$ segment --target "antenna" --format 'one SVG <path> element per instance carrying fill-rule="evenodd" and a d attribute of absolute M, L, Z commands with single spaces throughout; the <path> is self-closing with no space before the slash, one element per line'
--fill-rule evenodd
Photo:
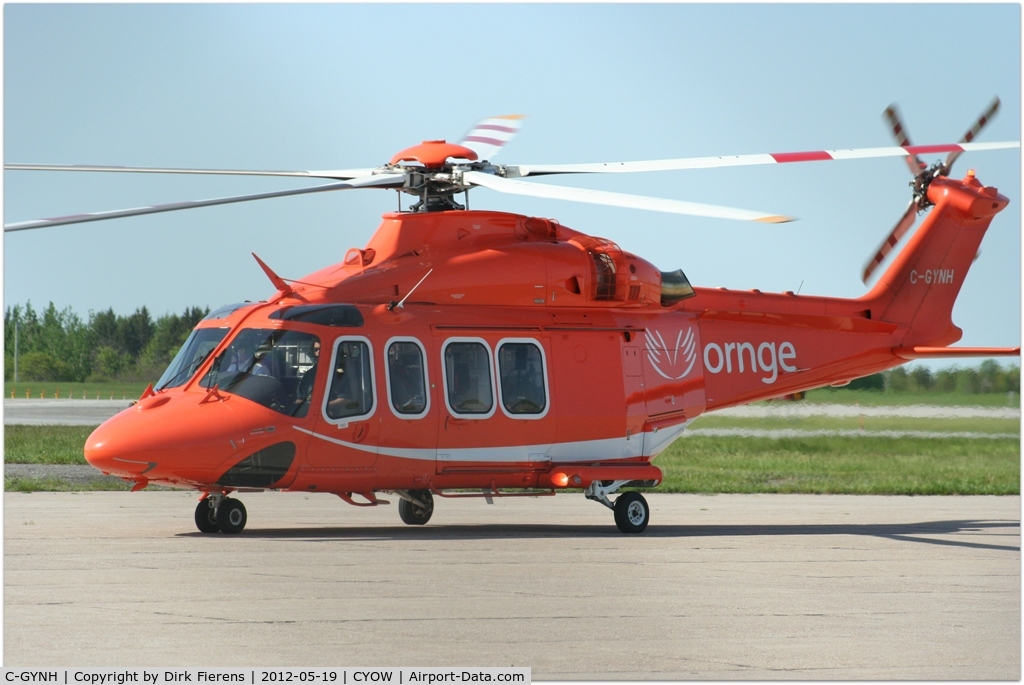
<path fill-rule="evenodd" d="M 422 283 L 432 272 L 434 268 L 431 268 L 413 287 L 398 303 L 391 302 L 387 307 L 388 311 L 392 311 L 397 308 L 403 308 L 404 303 Z"/>

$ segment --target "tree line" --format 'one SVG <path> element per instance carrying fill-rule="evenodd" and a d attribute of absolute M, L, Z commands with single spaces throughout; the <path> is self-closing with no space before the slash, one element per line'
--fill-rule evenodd
<path fill-rule="evenodd" d="M 166 314 L 154 320 L 144 305 L 129 316 L 117 315 L 112 308 L 98 312 L 90 311 L 85 321 L 68 307 L 59 311 L 52 302 L 40 313 L 29 303 L 5 308 L 4 320 L 5 362 L 5 382 L 14 380 L 15 338 L 17 334 L 18 381 L 98 382 L 109 381 L 154 381 L 158 379 L 196 324 L 209 312 L 209 308 L 189 307 L 181 314 Z"/>
<path fill-rule="evenodd" d="M 899 367 L 852 381 L 846 388 L 901 393 L 953 393 L 970 394 L 1020 392 L 1020 364 L 1010 363 L 1005 367 L 990 358 L 975 367 L 964 367 L 954 366 L 933 371 L 925 366 Z"/>
<path fill-rule="evenodd" d="M 68 307 L 59 311 L 52 302 L 40 313 L 35 311 L 30 303 L 5 308 L 4 323 L 5 351 L 5 381 L 14 380 L 15 329 L 17 323 L 19 380 L 72 382 L 133 381 L 149 382 L 158 379 L 196 324 L 209 312 L 209 308 L 189 307 L 181 314 L 166 314 L 154 320 L 144 305 L 129 316 L 118 315 L 111 309 L 89 313 L 86 322 Z M 993 393 L 1020 392 L 1020 366 L 1012 363 L 1005 367 L 992 360 L 986 360 L 977 367 L 950 367 L 934 372 L 926 366 L 901 367 L 855 380 L 847 388 L 894 392 Z"/>

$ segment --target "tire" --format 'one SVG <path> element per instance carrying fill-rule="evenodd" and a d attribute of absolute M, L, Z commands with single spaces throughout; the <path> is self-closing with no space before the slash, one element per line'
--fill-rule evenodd
<path fill-rule="evenodd" d="M 621 532 L 629 534 L 638 534 L 643 532 L 649 523 L 650 515 L 649 505 L 641 494 L 637 492 L 626 492 L 618 497 L 614 504 L 614 516 L 616 524 Z"/>
<path fill-rule="evenodd" d="M 223 498 L 217 511 L 217 519 L 220 530 L 224 533 L 229 534 L 239 534 L 244 528 L 247 521 L 247 514 L 244 505 L 238 500 L 227 498 Z"/>
<path fill-rule="evenodd" d="M 216 511 L 210 504 L 210 499 L 203 499 L 198 504 L 195 511 L 195 522 L 199 531 L 203 533 L 216 533 L 220 531 L 220 527 L 217 520 Z"/>
<path fill-rule="evenodd" d="M 423 525 L 427 523 L 432 516 L 433 508 L 433 499 L 429 490 L 414 490 L 409 492 L 410 495 L 426 505 L 426 507 L 420 507 L 405 499 L 401 499 L 398 504 L 398 510 L 402 521 L 409 525 Z"/>

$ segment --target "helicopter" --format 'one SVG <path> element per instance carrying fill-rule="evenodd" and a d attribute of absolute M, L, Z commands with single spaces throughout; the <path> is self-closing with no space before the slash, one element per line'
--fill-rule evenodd
<path fill-rule="evenodd" d="M 643 533 L 651 518 L 642 490 L 659 486 L 664 474 L 653 461 L 703 413 L 848 382 L 916 359 L 1020 355 L 1020 348 L 951 347 L 963 333 L 951 320 L 951 310 L 989 224 L 1010 201 L 970 171 L 959 181 L 950 175 L 953 163 L 963 152 L 1019 148 L 1019 142 L 981 143 L 973 140 L 1000 107 L 998 97 L 956 144 L 913 146 L 894 105 L 884 113 L 898 145 L 892 147 L 564 165 L 499 165 L 491 161 L 521 129 L 521 115 L 491 117 L 478 122 L 457 144 L 435 139 L 407 148 L 381 166 L 327 171 L 282 171 L 5 164 L 7 170 L 279 176 L 328 179 L 329 183 L 309 187 L 7 224 L 9 232 L 302 194 L 371 188 L 398 190 L 399 210 L 387 213 L 365 247 L 348 249 L 342 260 L 298 279 L 283 278 L 253 253 L 275 290 L 269 298 L 217 308 L 196 325 L 160 379 L 133 404 L 98 427 L 84 444 L 85 459 L 97 469 L 130 482 L 134 492 L 152 484 L 197 490 L 195 524 L 202 533 L 240 534 L 249 517 L 237 494 L 270 490 L 333 494 L 355 507 L 388 504 L 381 494 L 395 495 L 402 522 L 420 526 L 431 520 L 435 497 L 537 497 L 575 490 L 610 509 L 621 533 Z M 668 272 L 608 241 L 545 218 L 467 208 L 469 191 L 477 186 L 508 193 L 733 220 L 778 223 L 792 217 L 752 210 L 524 181 L 543 175 L 647 172 L 867 158 L 903 157 L 912 173 L 910 205 L 861 273 L 866 285 L 923 212 L 928 215 L 865 294 L 854 299 L 693 286 L 681 269 Z M 929 166 L 920 157 L 931 153 L 948 155 Z M 416 200 L 404 211 L 403 193 Z"/>

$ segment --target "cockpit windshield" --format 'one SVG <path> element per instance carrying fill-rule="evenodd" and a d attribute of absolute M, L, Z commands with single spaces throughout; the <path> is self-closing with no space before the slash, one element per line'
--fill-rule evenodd
<path fill-rule="evenodd" d="M 201 387 L 211 388 L 216 385 L 220 391 L 241 396 L 280 413 L 301 418 L 307 414 L 319 356 L 320 342 L 317 336 L 299 331 L 275 329 L 242 329 L 235 337 L 200 382 Z"/>
<path fill-rule="evenodd" d="M 193 330 L 181 348 L 155 386 L 155 390 L 161 390 L 180 386 L 188 381 L 207 357 L 218 345 L 228 332 L 229 328 L 198 328 Z"/>

